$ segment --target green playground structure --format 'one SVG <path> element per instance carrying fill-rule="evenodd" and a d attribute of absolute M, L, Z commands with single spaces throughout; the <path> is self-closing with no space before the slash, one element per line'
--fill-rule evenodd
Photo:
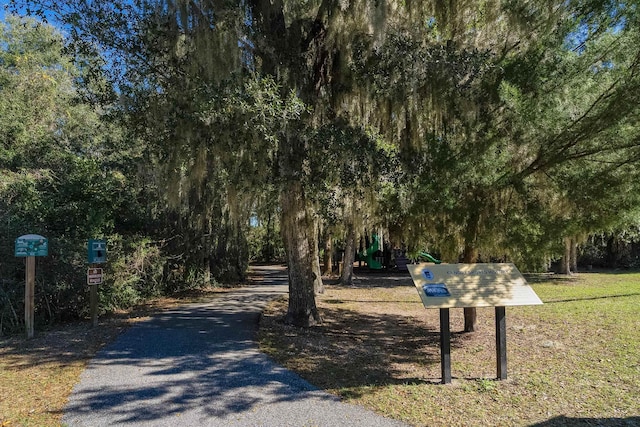
<path fill-rule="evenodd" d="M 374 233 L 372 236 L 372 242 L 370 246 L 366 248 L 364 252 L 358 254 L 358 259 L 366 262 L 367 266 L 371 269 L 379 270 L 383 268 L 383 256 L 375 257 L 374 254 L 378 252 L 382 253 L 379 248 L 380 248 L 380 241 L 378 235 Z"/>
<path fill-rule="evenodd" d="M 372 240 L 369 246 L 365 249 L 356 253 L 356 261 L 364 261 L 367 265 L 369 269 L 376 270 L 380 270 L 386 267 L 385 264 L 385 258 L 379 235 L 375 233 L 371 234 Z M 416 258 L 412 258 L 413 262 L 429 262 L 437 264 L 441 264 L 443 262 L 425 251 L 421 251 L 417 253 Z M 404 254 L 404 250 L 402 253 L 402 258 L 404 261 L 400 260 L 400 263 L 403 267 L 408 261 Z"/>
<path fill-rule="evenodd" d="M 428 253 L 424 252 L 420 252 L 419 254 L 419 258 L 425 258 L 427 261 L 432 262 L 436 264 L 441 264 L 442 261 L 437 259 Z"/>

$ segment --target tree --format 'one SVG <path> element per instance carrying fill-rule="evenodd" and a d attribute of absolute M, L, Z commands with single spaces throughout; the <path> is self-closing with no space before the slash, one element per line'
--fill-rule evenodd
<path fill-rule="evenodd" d="M 309 325 L 319 321 L 313 291 L 320 286 L 317 243 L 319 196 L 313 185 L 315 154 L 324 142 L 314 137 L 326 129 L 336 129 L 393 146 L 405 169 L 384 179 L 398 184 L 399 194 L 386 200 L 401 200 L 409 228 L 427 233 L 447 259 L 516 256 L 547 250 L 542 237 L 527 244 L 530 235 L 543 236 L 561 223 L 536 204 L 558 200 L 546 177 L 569 163 L 614 151 L 631 154 L 638 144 L 633 124 L 637 116 L 637 20 L 635 8 L 611 1 L 467 2 L 410 2 L 254 0 L 242 2 L 146 1 L 97 4 L 44 1 L 26 2 L 58 10 L 82 43 L 96 42 L 122 60 L 127 93 L 138 113 L 158 105 L 162 147 L 180 183 L 193 190 L 194 203 L 210 206 L 223 199 L 260 187 L 256 180 L 276 185 L 280 193 L 281 228 L 289 265 L 290 301 L 287 318 L 292 324 Z M 223 194 L 207 188 L 214 170 L 225 187 Z M 354 185 L 327 178 L 340 195 Z M 357 173 L 370 173 L 370 160 L 358 165 Z M 585 77 L 594 83 L 587 92 L 578 84 Z M 202 219 L 221 213 L 203 208 Z M 212 230 L 193 228 L 197 235 Z M 328 168 L 336 177 L 341 168 Z"/>
<path fill-rule="evenodd" d="M 367 63 L 370 77 L 386 91 L 399 91 L 403 94 L 415 88 L 430 88 L 429 83 L 437 80 L 439 87 L 429 91 L 433 107 L 425 111 L 435 115 L 427 132 L 419 133 L 420 126 L 430 122 L 412 117 L 406 120 L 416 134 L 409 140 L 425 142 L 405 148 L 408 160 L 404 194 L 406 209 L 405 229 L 428 235 L 427 241 L 439 248 L 446 260 L 472 262 L 480 255 L 485 259 L 509 257 L 526 265 L 542 264 L 541 259 L 556 250 L 564 236 L 595 229 L 599 225 L 593 221 L 587 226 L 561 218 L 586 208 L 585 204 L 574 210 L 563 196 L 575 188 L 548 179 L 563 169 L 584 167 L 584 161 L 607 166 L 598 168 L 590 167 L 580 188 L 607 177 L 620 176 L 620 166 L 635 158 L 637 135 L 627 120 L 634 122 L 637 117 L 637 79 L 635 63 L 639 51 L 629 45 L 636 38 L 634 9 L 607 2 L 594 3 L 567 2 L 545 11 L 543 4 L 494 10 L 467 28 L 471 34 L 491 37 L 471 37 L 452 21 L 433 18 L 429 26 L 447 42 L 428 44 L 421 55 L 404 55 L 412 65 L 394 67 L 397 55 L 381 56 L 375 64 Z M 517 25 L 507 31 L 499 25 L 488 32 L 481 29 L 496 17 L 496 12 Z M 402 47 L 420 44 L 404 34 L 395 43 Z M 465 330 L 473 330 L 473 311 L 467 310 Z M 612 212 L 600 206 L 597 211 L 610 220 L 616 219 Z M 623 195 L 617 199 L 629 209 L 634 199 Z M 495 43 L 495 34 L 504 31 L 503 43 Z M 617 161 L 606 160 L 613 151 L 619 156 Z M 579 46 L 572 46 L 571 37 L 580 39 Z M 524 37 L 528 27 L 536 37 Z M 634 175 L 629 174 L 622 182 L 628 182 Z M 462 16 L 473 20 L 473 13 Z"/>
<path fill-rule="evenodd" d="M 76 84 L 86 75 L 73 57 L 65 53 L 63 36 L 54 28 L 33 19 L 8 15 L 0 25 L 0 232 L 4 240 L 0 253 L 0 292 L 3 296 L 0 308 L 0 323 L 5 331 L 17 328 L 22 321 L 15 315 L 15 304 L 21 297 L 17 283 L 23 279 L 23 259 L 14 258 L 12 240 L 23 234 L 34 233 L 48 237 L 50 243 L 49 256 L 40 259 L 38 285 L 41 290 L 36 296 L 36 318 L 38 322 L 77 317 L 85 310 L 81 290 L 85 281 L 86 240 L 91 237 L 112 236 L 116 229 L 123 234 L 130 227 L 140 228 L 140 212 L 136 197 L 137 182 L 126 175 L 135 149 L 129 141 L 125 148 L 122 129 L 105 119 L 105 111 L 86 102 Z"/>

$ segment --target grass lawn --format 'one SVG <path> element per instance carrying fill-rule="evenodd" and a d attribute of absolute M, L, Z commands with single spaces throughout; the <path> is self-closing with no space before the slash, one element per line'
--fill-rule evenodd
<path fill-rule="evenodd" d="M 279 362 L 318 386 L 342 397 L 349 402 L 366 406 L 377 412 L 418 426 L 435 425 L 544 425 L 640 425 L 640 273 L 583 273 L 573 277 L 555 276 L 529 276 L 528 280 L 545 304 L 541 306 L 507 307 L 508 380 L 496 381 L 494 309 L 478 309 L 479 332 L 464 334 L 462 309 L 452 310 L 452 384 L 440 385 L 439 311 L 424 309 L 409 276 L 360 275 L 354 287 L 328 286 L 326 293 L 317 299 L 325 321 L 321 326 L 308 330 L 282 325 L 281 316 L 286 309 L 286 300 L 275 301 L 266 311 L 261 324 L 260 339 L 262 349 Z"/>
<path fill-rule="evenodd" d="M 94 329 L 86 325 L 68 325 L 44 332 L 37 332 L 34 338 L 28 341 L 21 337 L 16 337 L 0 340 L 0 426 L 59 426 L 63 408 L 72 389 L 88 361 L 102 345 L 114 338 L 121 329 L 122 323 L 110 322 Z"/>
<path fill-rule="evenodd" d="M 284 365 L 297 371 L 311 382 L 351 402 L 367 406 L 380 413 L 417 425 L 616 425 L 627 426 L 640 424 L 640 274 L 600 274 L 592 273 L 570 278 L 542 276 L 528 278 L 546 305 L 531 307 L 511 307 L 507 309 L 508 381 L 496 381 L 494 320 L 492 309 L 480 309 L 478 314 L 480 330 L 472 334 L 454 333 L 452 340 L 452 385 L 440 385 L 439 331 L 438 310 L 425 310 L 408 276 L 362 275 L 354 287 L 327 286 L 327 293 L 317 299 L 326 322 L 322 326 L 306 330 L 285 326 L 279 320 L 286 307 L 286 301 L 277 301 L 270 305 L 261 322 L 260 338 L 263 349 Z M 192 297 L 161 301 L 118 316 L 102 319 L 99 328 L 90 328 L 88 323 L 62 326 L 45 332 L 37 331 L 33 340 L 16 337 L 0 339 L 0 426 L 58 426 L 69 394 L 87 362 L 101 346 L 113 339 L 128 324 L 160 309 L 191 301 Z M 463 322 L 461 310 L 452 310 L 452 331 L 461 331 Z M 213 297 L 211 292 L 199 296 L 200 300 Z"/>

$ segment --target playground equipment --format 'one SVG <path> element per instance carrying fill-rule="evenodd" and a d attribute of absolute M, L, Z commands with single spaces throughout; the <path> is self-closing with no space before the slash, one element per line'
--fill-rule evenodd
<path fill-rule="evenodd" d="M 420 252 L 419 257 L 420 261 L 423 258 L 427 260 L 428 262 L 432 262 L 436 264 L 440 264 L 443 262 L 442 261 L 437 259 L 428 253 L 424 252 Z"/>
<path fill-rule="evenodd" d="M 369 239 L 365 236 L 368 247 L 356 253 L 356 260 L 365 262 L 370 270 L 380 270 L 386 267 L 393 266 L 392 259 L 395 257 L 396 268 L 401 271 L 406 271 L 408 262 L 428 262 L 440 265 L 442 261 L 436 258 L 430 254 L 424 251 L 418 252 L 417 256 L 410 261 L 405 255 L 405 250 L 394 250 L 393 257 L 390 249 L 384 249 L 380 237 L 376 232 L 371 235 L 371 243 L 369 244 Z"/>
<path fill-rule="evenodd" d="M 411 263 L 422 262 L 430 262 L 436 264 L 441 264 L 442 261 L 437 259 L 428 253 L 423 251 L 419 252 L 415 258 L 409 259 L 406 255 L 405 250 L 401 249 L 394 249 L 394 256 L 395 264 L 397 271 L 408 271 L 407 264 Z"/>
<path fill-rule="evenodd" d="M 383 268 L 384 260 L 383 253 L 380 249 L 381 246 L 378 234 L 373 233 L 372 238 L 372 242 L 370 246 L 362 253 L 358 254 L 358 259 L 366 262 L 367 266 L 371 269 L 378 270 Z"/>

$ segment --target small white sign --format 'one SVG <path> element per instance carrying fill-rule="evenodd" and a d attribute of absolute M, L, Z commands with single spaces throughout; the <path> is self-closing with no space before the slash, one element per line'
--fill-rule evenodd
<path fill-rule="evenodd" d="M 89 268 L 87 272 L 87 284 L 91 285 L 95 285 L 100 284 L 103 282 L 103 269 L 101 268 Z"/>

